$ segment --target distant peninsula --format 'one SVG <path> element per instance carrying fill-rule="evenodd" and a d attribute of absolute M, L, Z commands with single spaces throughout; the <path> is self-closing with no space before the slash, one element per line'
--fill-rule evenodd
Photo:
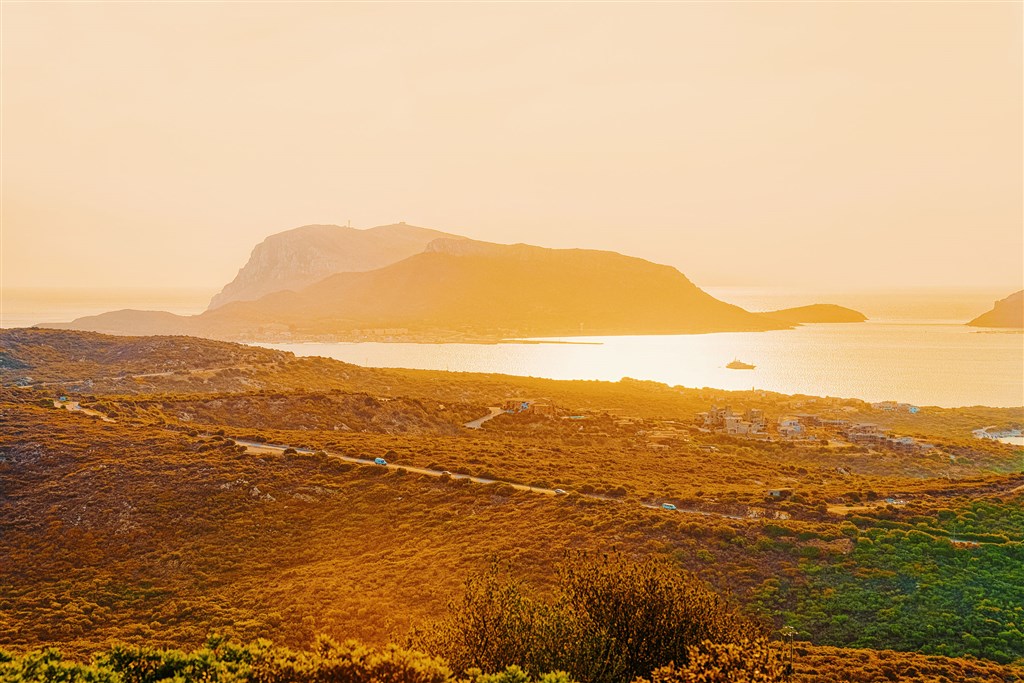
<path fill-rule="evenodd" d="M 761 314 L 771 319 L 790 324 L 813 323 L 850 323 L 863 322 L 867 320 L 865 315 L 855 310 L 832 304 L 815 304 L 806 306 L 783 309 Z"/>
<path fill-rule="evenodd" d="M 334 226 L 306 226 L 271 236 L 255 248 L 248 262 L 200 315 L 185 316 L 159 311 L 120 310 L 44 326 L 125 335 L 190 335 L 222 340 L 271 342 L 314 341 L 491 342 L 514 338 L 670 334 L 779 330 L 810 322 L 856 322 L 866 319 L 859 312 L 824 304 L 757 314 L 710 296 L 675 268 L 609 251 L 546 248 L 523 244 L 507 245 L 477 241 L 443 232 L 399 223 L 365 230 Z"/>
<path fill-rule="evenodd" d="M 993 309 L 981 315 L 966 324 L 970 326 L 983 327 L 1013 328 L 1024 329 L 1024 289 L 1001 300 L 995 302 Z"/>

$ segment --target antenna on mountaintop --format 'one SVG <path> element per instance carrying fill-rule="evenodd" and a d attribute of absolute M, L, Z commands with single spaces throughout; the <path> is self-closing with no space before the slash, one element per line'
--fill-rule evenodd
<path fill-rule="evenodd" d="M 347 227 L 351 227 L 351 221 L 350 218 L 347 222 Z"/>

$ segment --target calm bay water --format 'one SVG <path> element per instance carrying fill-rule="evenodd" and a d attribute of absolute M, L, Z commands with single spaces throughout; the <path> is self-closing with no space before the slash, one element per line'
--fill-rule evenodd
<path fill-rule="evenodd" d="M 968 328 L 962 322 L 987 309 L 998 295 L 988 290 L 857 293 L 810 297 L 809 293 L 762 289 L 721 288 L 708 290 L 721 298 L 751 310 L 767 310 L 819 300 L 834 301 L 861 309 L 873 319 L 866 323 L 843 325 L 805 325 L 792 330 L 756 333 L 723 333 L 699 335 L 566 338 L 567 342 L 592 342 L 587 344 L 451 344 L 359 343 L 266 345 L 305 355 L 318 355 L 369 366 L 501 373 L 562 379 L 594 379 L 616 381 L 625 376 L 686 386 L 737 389 L 755 388 L 788 393 L 853 397 L 871 401 L 890 400 L 948 407 L 969 405 L 1024 406 L 1024 333 Z M 202 311 L 212 292 L 204 290 L 21 290 L 6 288 L 0 292 L 0 327 L 21 327 L 43 322 L 68 321 L 80 316 L 127 307 L 190 314 Z M 735 358 L 758 366 L 753 370 L 728 370 L 724 366 Z M 928 320 L 927 316 L 941 316 L 944 320 Z"/>
<path fill-rule="evenodd" d="M 958 322 L 921 320 L 848 324 L 815 324 L 782 331 L 668 336 L 575 337 L 548 341 L 591 342 L 584 344 L 518 344 L 312 343 L 263 345 L 307 356 L 322 356 L 366 366 L 499 373 L 560 379 L 587 379 L 617 381 L 623 377 L 653 380 L 673 385 L 741 390 L 754 388 L 785 393 L 859 398 L 870 401 L 890 400 L 946 407 L 981 405 L 1007 407 L 1024 405 L 1024 333 L 972 329 Z M 754 370 L 730 370 L 724 366 L 735 358 L 757 365 Z"/>

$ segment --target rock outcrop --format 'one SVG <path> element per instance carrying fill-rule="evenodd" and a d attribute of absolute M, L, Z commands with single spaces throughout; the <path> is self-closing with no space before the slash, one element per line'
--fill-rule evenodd
<path fill-rule="evenodd" d="M 378 269 L 420 252 L 433 240 L 444 237 L 457 238 L 444 232 L 399 223 L 364 230 L 333 225 L 309 225 L 272 235 L 254 248 L 248 261 L 229 284 L 211 300 L 208 311 L 235 301 L 255 300 L 272 292 L 301 289 L 338 272 L 360 272 Z"/>
<path fill-rule="evenodd" d="M 993 309 L 966 323 L 971 326 L 982 327 L 1017 328 L 1024 328 L 1024 289 L 1001 300 L 995 302 Z"/>

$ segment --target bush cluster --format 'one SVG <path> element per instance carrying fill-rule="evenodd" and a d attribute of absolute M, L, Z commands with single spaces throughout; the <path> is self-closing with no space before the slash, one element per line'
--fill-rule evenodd
<path fill-rule="evenodd" d="M 529 594 L 522 583 L 505 575 L 497 565 L 467 581 L 464 598 L 451 604 L 447 617 L 413 636 L 412 643 L 445 657 L 458 672 L 473 669 L 499 671 L 515 664 L 534 676 L 546 671 L 567 671 L 574 679 L 588 683 L 615 683 L 631 680 L 674 662 L 682 666 L 716 651 L 711 645 L 741 643 L 763 635 L 761 628 L 705 584 L 668 561 L 650 559 L 636 563 L 617 555 L 591 556 L 573 554 L 560 566 L 554 595 L 544 600 Z"/>

